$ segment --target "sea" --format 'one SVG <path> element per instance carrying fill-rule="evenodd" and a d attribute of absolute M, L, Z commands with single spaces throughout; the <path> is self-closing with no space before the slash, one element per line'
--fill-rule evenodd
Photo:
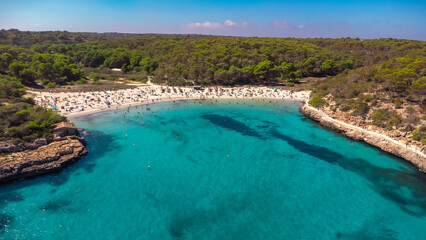
<path fill-rule="evenodd" d="M 71 120 L 89 134 L 86 137 L 89 155 L 58 173 L 0 186 L 0 239 L 148 239 L 273 239 L 426 239 L 426 175 L 407 162 L 368 145 L 354 141 L 326 129 L 299 113 L 301 103 L 288 101 L 250 100 L 193 100 L 159 103 L 126 108 L 79 117 Z"/>

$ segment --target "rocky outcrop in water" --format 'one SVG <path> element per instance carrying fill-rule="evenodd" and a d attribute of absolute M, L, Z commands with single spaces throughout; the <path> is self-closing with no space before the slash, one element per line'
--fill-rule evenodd
<path fill-rule="evenodd" d="M 0 155 L 0 184 L 11 182 L 15 180 L 34 177 L 44 174 L 58 171 L 75 162 L 87 154 L 88 152 L 85 146 L 85 142 L 84 138 L 77 136 L 69 136 L 57 141 L 55 141 L 47 145 L 39 147 L 34 150 L 27 150 L 18 152 Z"/>
<path fill-rule="evenodd" d="M 304 105 L 298 110 L 303 114 L 309 118 L 319 123 L 323 126 L 334 131 L 342 134 L 352 139 L 365 142 L 381 149 L 386 152 L 390 153 L 394 155 L 402 158 L 412 163 L 419 168 L 420 171 L 426 172 L 426 158 L 419 154 L 398 144 L 393 142 L 385 137 L 374 134 L 368 131 L 355 128 L 347 126 L 338 122 L 334 121 L 323 113 L 315 110 L 305 105 Z"/>

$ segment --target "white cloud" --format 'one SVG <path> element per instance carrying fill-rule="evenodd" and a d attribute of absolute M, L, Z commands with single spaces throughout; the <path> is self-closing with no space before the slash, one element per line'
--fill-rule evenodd
<path fill-rule="evenodd" d="M 207 21 L 203 23 L 192 23 L 183 25 L 184 28 L 191 29 L 217 29 L 231 27 L 246 26 L 248 25 L 247 22 L 243 22 L 240 24 L 234 22 L 230 20 L 227 20 L 223 23 L 213 22 Z"/>
<path fill-rule="evenodd" d="M 222 25 L 223 24 L 214 22 L 207 21 L 203 23 L 192 23 L 184 25 L 184 27 L 192 29 L 196 28 L 213 29 L 222 28 Z"/>
<path fill-rule="evenodd" d="M 237 23 L 230 20 L 226 20 L 226 21 L 222 23 L 216 22 L 212 22 L 208 21 L 201 23 L 191 23 L 183 25 L 182 27 L 186 29 L 194 29 L 192 30 L 199 29 L 227 29 L 248 28 L 263 28 L 286 29 L 301 29 L 305 28 L 305 25 L 296 25 L 291 22 L 283 21 L 271 22 L 264 25 L 250 24 L 244 21 L 240 23 Z"/>
<path fill-rule="evenodd" d="M 231 21 L 232 20 L 226 20 L 224 24 L 225 26 L 234 27 L 232 26 L 237 26 L 237 24 L 236 23 Z"/>
<path fill-rule="evenodd" d="M 186 24 L 181 26 L 181 31 L 186 33 L 203 34 L 216 34 L 220 35 L 243 36 L 273 36 L 271 37 L 280 36 L 297 36 L 301 37 L 310 36 L 312 32 L 315 32 L 318 26 L 310 24 L 297 24 L 291 21 L 284 20 L 282 21 L 269 22 L 262 24 L 249 23 L 244 21 L 240 22 L 234 22 L 230 20 L 227 20 L 223 22 L 213 22 L 207 21 L 203 23 L 194 23 Z"/>

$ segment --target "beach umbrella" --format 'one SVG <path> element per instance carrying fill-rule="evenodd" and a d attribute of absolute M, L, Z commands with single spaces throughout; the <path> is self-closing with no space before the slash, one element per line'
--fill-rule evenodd
<path fill-rule="evenodd" d="M 53 104 L 52 109 L 56 110 L 57 108 L 58 107 L 54 105 Z"/>

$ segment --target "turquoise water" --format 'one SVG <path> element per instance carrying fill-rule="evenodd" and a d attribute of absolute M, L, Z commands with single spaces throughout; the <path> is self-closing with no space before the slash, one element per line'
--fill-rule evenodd
<path fill-rule="evenodd" d="M 75 119 L 77 125 L 91 132 L 87 138 L 90 155 L 59 173 L 0 187 L 0 239 L 269 239 L 426 239 L 426 177 L 411 166 L 378 150 L 353 141 L 326 130 L 298 113 L 298 104 L 288 102 L 248 101 L 242 101 L 158 103 L 150 106 L 151 112 L 141 107 L 107 112 Z"/>

